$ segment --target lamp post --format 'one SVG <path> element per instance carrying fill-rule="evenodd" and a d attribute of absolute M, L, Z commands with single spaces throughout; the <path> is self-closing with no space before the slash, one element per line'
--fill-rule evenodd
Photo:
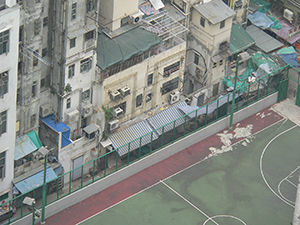
<path fill-rule="evenodd" d="M 42 198 L 42 207 L 41 220 L 41 224 L 45 224 L 45 213 L 46 197 L 47 196 L 46 189 L 46 177 L 47 161 L 47 156 L 49 152 L 46 148 L 42 146 L 38 151 L 40 154 L 44 156 L 44 177 L 43 181 Z"/>
<path fill-rule="evenodd" d="M 235 73 L 234 88 L 232 97 L 232 101 L 231 110 L 230 117 L 229 130 L 232 130 L 233 120 L 234 111 L 235 103 L 235 98 L 236 92 L 235 92 L 237 88 L 236 86 L 238 73 L 239 60 L 240 56 L 239 55 L 237 56 L 236 69 Z"/>
<path fill-rule="evenodd" d="M 25 197 L 23 201 L 23 204 L 30 206 L 32 206 L 32 225 L 36 224 L 35 223 L 35 200 L 34 198 L 26 197 Z"/>

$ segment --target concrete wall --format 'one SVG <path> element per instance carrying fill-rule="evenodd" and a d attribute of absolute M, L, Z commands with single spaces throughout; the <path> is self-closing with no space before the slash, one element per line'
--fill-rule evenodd
<path fill-rule="evenodd" d="M 51 204 L 46 207 L 46 218 L 51 216 L 83 200 L 125 179 L 137 173 L 142 170 L 147 168 L 163 160 L 208 137 L 224 129 L 228 128 L 230 118 L 229 116 L 222 119 L 217 122 L 202 129 L 168 146 L 161 150 L 154 153 L 149 156 L 142 159 L 136 162 L 131 165 L 120 170 L 88 186 L 70 195 Z M 234 123 L 238 122 L 258 112 L 263 109 L 272 105 L 277 102 L 277 98 L 278 92 L 271 95 L 239 111 L 234 114 Z M 31 221 L 31 214 L 22 219 L 11 224 L 29 224 Z"/>

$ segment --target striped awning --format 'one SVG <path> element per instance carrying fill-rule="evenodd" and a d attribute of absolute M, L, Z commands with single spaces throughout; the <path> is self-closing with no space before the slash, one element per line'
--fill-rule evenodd
<path fill-rule="evenodd" d="M 282 26 L 282 28 L 278 30 L 273 30 L 278 36 L 284 39 L 291 44 L 295 43 L 296 41 L 300 39 L 300 33 L 297 33 L 291 36 L 290 37 L 290 33 L 293 29 L 297 28 L 291 24 L 286 23 L 284 20 L 279 20 L 279 22 Z"/>
<path fill-rule="evenodd" d="M 119 149 L 117 151 L 120 157 L 128 153 L 128 150 L 132 151 L 139 148 L 141 146 L 143 146 L 158 138 L 157 134 L 154 132 L 150 132 L 153 131 L 149 125 L 146 121 L 142 121 L 119 132 L 111 136 L 110 139 L 112 143 L 112 145 L 115 149 Z M 130 143 L 130 146 L 125 144 Z"/>
<path fill-rule="evenodd" d="M 163 131 L 165 132 L 169 131 L 173 129 L 175 122 L 175 127 L 179 126 L 185 122 L 185 118 L 182 116 L 186 115 L 178 108 L 181 107 L 188 106 L 186 102 L 184 101 L 174 106 L 164 110 L 161 112 L 147 119 L 147 120 L 151 126 L 155 129 L 158 134 L 161 135 Z"/>

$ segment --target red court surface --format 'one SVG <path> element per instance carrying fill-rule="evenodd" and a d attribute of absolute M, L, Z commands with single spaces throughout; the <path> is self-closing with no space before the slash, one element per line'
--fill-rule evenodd
<path fill-rule="evenodd" d="M 67 224 L 76 224 L 106 209 L 123 200 L 168 177 L 202 160 L 211 154 L 209 147 L 219 148 L 223 145 L 219 136 L 216 134 L 203 140 L 164 160 L 110 187 L 105 190 L 100 192 L 95 195 L 80 202 L 47 219 L 46 220 L 46 224 L 52 225 Z M 283 119 L 283 117 L 268 108 L 256 114 L 247 118 L 233 126 L 233 130 L 237 127 L 245 127 L 251 124 L 253 125 L 252 134 L 254 134 L 275 123 Z M 245 138 L 235 138 L 231 139 L 232 145 Z M 224 132 L 222 130 L 219 134 Z M 233 131 L 228 133 L 234 133 Z"/>

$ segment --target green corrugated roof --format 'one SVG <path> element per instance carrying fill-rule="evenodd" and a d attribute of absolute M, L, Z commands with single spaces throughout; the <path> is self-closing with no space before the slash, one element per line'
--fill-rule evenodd
<path fill-rule="evenodd" d="M 103 33 L 99 33 L 98 37 L 97 50 L 97 64 L 103 71 L 110 66 L 124 61 L 132 56 L 141 54 L 147 50 L 151 47 L 161 42 L 161 38 L 155 34 L 140 28 L 136 28 L 125 33 L 112 39 L 108 37 Z"/>
<path fill-rule="evenodd" d="M 240 52 L 248 48 L 254 44 L 255 44 L 255 42 L 253 38 L 248 34 L 240 24 L 236 24 L 232 26 L 230 42 L 230 47 L 229 49 L 232 54 L 235 54 Z"/>

